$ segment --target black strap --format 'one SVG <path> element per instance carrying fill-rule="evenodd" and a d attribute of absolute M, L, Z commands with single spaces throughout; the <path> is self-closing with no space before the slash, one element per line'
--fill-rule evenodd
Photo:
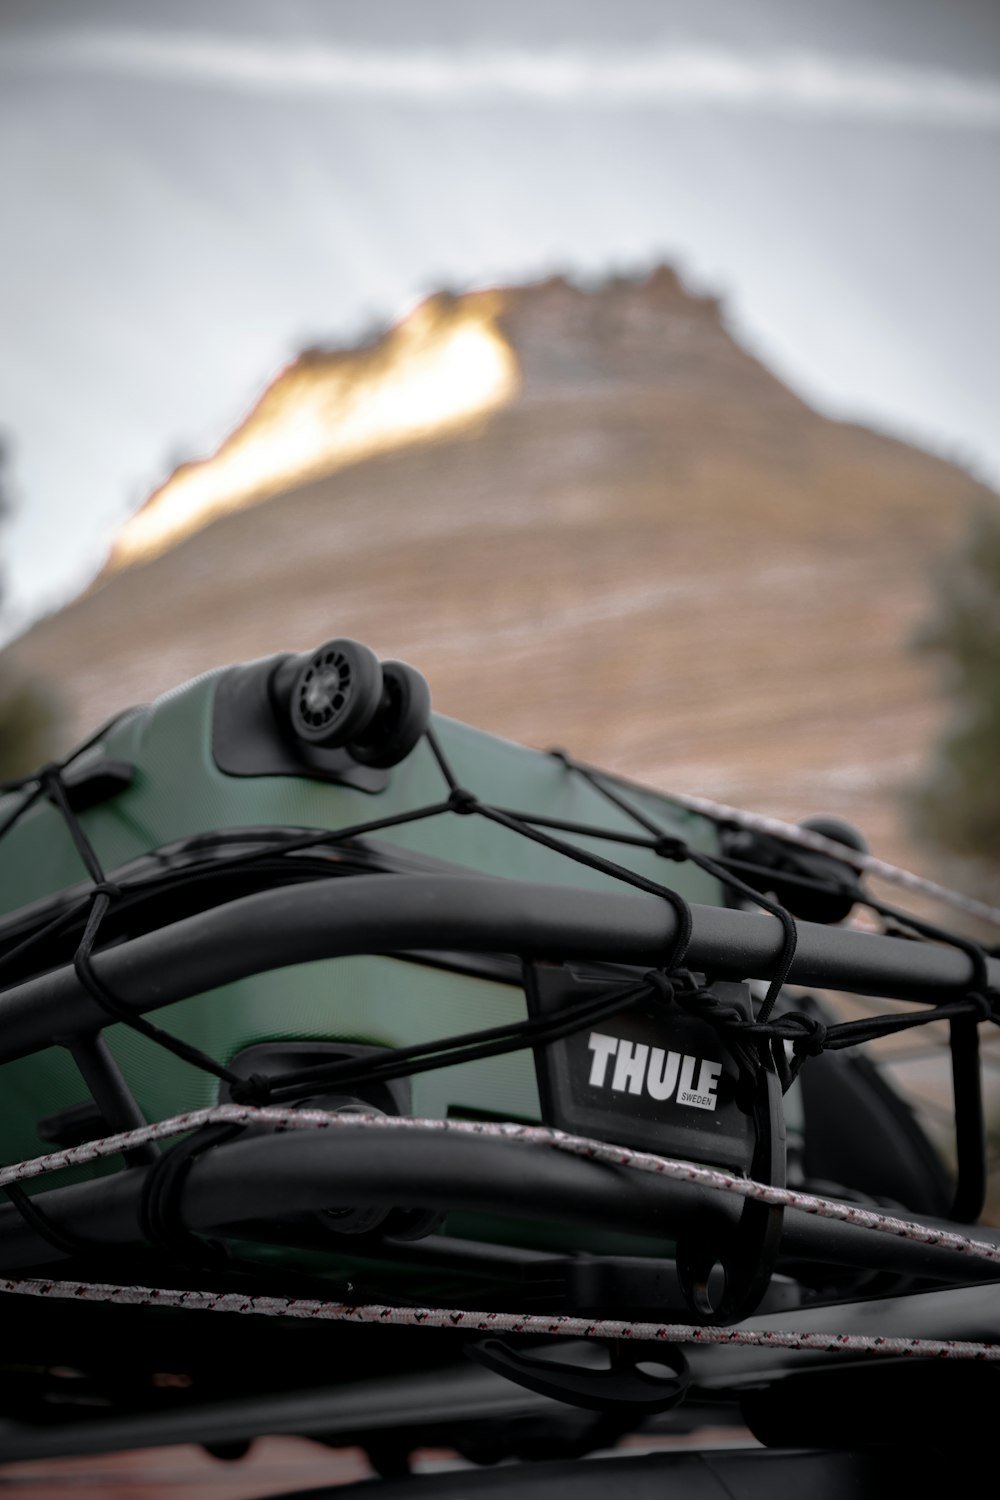
<path fill-rule="evenodd" d="M 217 1270 L 227 1265 L 228 1256 L 224 1246 L 218 1241 L 201 1238 L 188 1229 L 181 1213 L 181 1201 L 186 1180 L 193 1163 L 206 1152 L 239 1136 L 244 1126 L 224 1124 L 205 1128 L 180 1141 L 146 1171 L 140 1203 L 140 1223 L 143 1236 L 151 1246 L 172 1258 L 196 1269 Z"/>

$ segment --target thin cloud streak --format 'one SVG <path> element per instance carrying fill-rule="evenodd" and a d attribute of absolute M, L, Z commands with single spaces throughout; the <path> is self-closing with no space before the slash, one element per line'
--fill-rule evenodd
<path fill-rule="evenodd" d="M 427 48 L 403 51 L 176 33 L 104 31 L 49 38 L 8 39 L 0 58 L 0 70 L 10 73 L 27 67 L 100 73 L 180 84 L 223 87 L 264 96 L 367 100 L 435 107 L 520 102 L 548 106 L 728 110 L 990 129 L 1000 126 L 1000 85 L 986 78 L 807 52 L 746 53 L 704 45 L 669 45 L 596 54 L 579 50 L 467 49 Z"/>

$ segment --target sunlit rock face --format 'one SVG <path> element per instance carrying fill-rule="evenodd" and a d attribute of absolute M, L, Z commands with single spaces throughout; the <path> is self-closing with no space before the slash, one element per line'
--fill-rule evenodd
<path fill-rule="evenodd" d="M 443 296 L 428 299 L 370 348 L 354 353 L 311 351 L 300 356 L 273 380 L 246 418 L 211 457 L 181 466 L 121 529 L 108 563 L 111 570 L 155 557 L 218 518 L 383 451 L 452 434 L 476 418 L 510 401 L 518 388 L 516 356 L 495 326 L 502 299 L 496 293 L 484 293 L 459 300 Z"/>
<path fill-rule="evenodd" d="M 663 267 L 645 282 L 622 280 L 590 293 L 557 276 L 540 286 L 428 298 L 378 340 L 357 350 L 308 350 L 277 374 L 239 425 L 210 456 L 180 466 L 122 527 L 111 551 L 107 572 L 151 560 L 225 515 L 272 498 L 380 453 L 451 437 L 519 398 L 529 405 L 627 396 L 644 390 L 710 402 L 730 399 L 746 381 L 742 397 L 795 405 L 790 393 L 738 349 L 723 329 L 714 300 L 689 296 L 669 269 Z"/>
<path fill-rule="evenodd" d="M 85 597 L 33 629 L 10 651 L 18 666 L 58 680 L 75 737 L 126 703 L 145 700 L 211 666 L 350 635 L 423 668 L 443 711 L 526 743 L 566 745 L 590 759 L 661 783 L 791 816 L 827 810 L 863 823 L 883 854 L 909 857 L 895 798 L 935 729 L 934 686 L 907 644 L 929 604 L 929 569 L 983 491 L 963 472 L 898 441 L 813 412 L 731 337 L 716 301 L 690 296 L 668 268 L 647 277 L 582 288 L 561 280 L 428 301 L 381 339 L 353 350 L 307 353 L 280 374 L 216 455 L 178 470 L 122 530 L 110 567 Z"/>

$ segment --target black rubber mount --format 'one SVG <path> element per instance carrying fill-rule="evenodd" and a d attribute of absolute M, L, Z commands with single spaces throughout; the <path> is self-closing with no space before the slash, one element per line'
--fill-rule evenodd
<path fill-rule="evenodd" d="M 867 838 L 856 826 L 845 820 L 827 815 L 817 815 L 801 819 L 799 824 L 803 829 L 814 832 L 863 853 L 867 853 L 871 850 Z"/>
<path fill-rule="evenodd" d="M 349 639 L 336 639 L 326 643 L 309 655 L 299 671 L 291 691 L 289 710 L 293 733 L 304 743 L 331 748 L 345 747 L 366 729 L 378 711 L 383 697 L 382 668 L 374 652 L 360 643 Z"/>
<path fill-rule="evenodd" d="M 381 793 L 388 784 L 388 773 L 359 764 L 345 748 L 328 748 L 299 740 L 292 732 L 289 710 L 292 688 L 302 666 L 301 656 L 280 655 L 229 668 L 217 681 L 213 711 L 212 750 L 215 763 L 224 774 L 242 777 L 277 776 L 305 777 L 351 787 L 369 794 Z"/>
<path fill-rule="evenodd" d="M 859 876 L 848 866 L 842 866 L 834 857 L 801 851 L 811 858 L 810 872 L 822 879 L 827 872 L 836 880 L 838 873 L 846 882 L 843 894 L 803 893 L 800 889 L 795 899 L 802 910 L 797 915 L 829 925 L 846 919 L 854 907 Z M 835 817 L 819 815 L 799 820 L 802 828 L 866 854 L 871 850 L 865 835 L 851 823 Z"/>
<path fill-rule="evenodd" d="M 378 710 L 365 729 L 351 740 L 348 747 L 355 760 L 373 768 L 386 769 L 398 764 L 411 753 L 427 728 L 431 711 L 431 694 L 427 681 L 416 669 L 402 662 L 389 661 L 382 663 L 382 695 Z"/>
<path fill-rule="evenodd" d="M 730 828 L 724 831 L 722 842 L 724 854 L 759 867 L 755 872 L 738 870 L 747 883 L 763 892 L 770 892 L 795 918 L 827 925 L 837 924 L 848 916 L 861 895 L 858 873 L 849 865 L 830 855 L 791 845 L 776 837 L 754 831 Z M 851 824 L 833 817 L 818 816 L 802 820 L 798 826 L 863 853 L 868 853 L 868 844 L 863 834 Z M 811 885 L 803 883 L 795 877 L 804 877 Z"/>

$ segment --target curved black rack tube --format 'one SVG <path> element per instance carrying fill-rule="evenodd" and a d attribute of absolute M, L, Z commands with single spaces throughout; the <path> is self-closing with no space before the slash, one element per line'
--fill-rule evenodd
<path fill-rule="evenodd" d="M 335 1131 L 292 1131 L 253 1135 L 218 1145 L 193 1161 L 177 1202 L 187 1229 L 207 1233 L 234 1230 L 269 1217 L 320 1210 L 335 1202 L 396 1203 L 500 1214 L 514 1219 L 582 1226 L 605 1222 L 622 1231 L 669 1240 L 684 1223 L 707 1210 L 736 1222 L 742 1202 L 735 1195 L 626 1168 L 614 1168 L 544 1146 L 528 1147 L 481 1137 L 340 1128 Z M 786 1210 L 780 1253 L 783 1259 L 877 1269 L 956 1285 L 1000 1280 L 1000 1266 L 941 1247 L 903 1239 L 796 1210 Z M 94 1243 L 102 1258 L 142 1245 L 141 1198 L 149 1168 L 135 1167 L 89 1182 L 51 1189 L 44 1194 L 46 1217 L 62 1234 Z M 58 1261 L 61 1252 L 42 1240 L 13 1208 L 0 1207 L 0 1270 L 8 1272 Z M 976 1230 L 982 1240 L 1000 1244 L 1000 1230 Z M 941 1222 L 922 1217 L 916 1221 L 941 1228 Z"/>
<path fill-rule="evenodd" d="M 248 976 L 323 958 L 446 949 L 518 955 L 530 959 L 571 957 L 656 967 L 671 952 L 677 929 L 676 913 L 659 897 L 505 881 L 482 876 L 347 876 L 334 883 L 269 890 L 216 907 L 94 955 L 93 965 L 101 980 L 113 989 L 123 1007 L 141 1015 Z M 959 949 L 801 922 L 789 982 L 930 1004 L 966 994 L 975 976 L 972 961 Z M 62 967 L 0 992 L 0 1063 L 103 1028 L 110 1018 L 84 990 L 72 966 Z M 693 931 L 685 962 L 715 978 L 769 978 L 782 952 L 783 930 L 773 917 L 723 908 L 692 906 Z M 1000 989 L 1000 959 L 986 963 L 987 983 Z"/>

